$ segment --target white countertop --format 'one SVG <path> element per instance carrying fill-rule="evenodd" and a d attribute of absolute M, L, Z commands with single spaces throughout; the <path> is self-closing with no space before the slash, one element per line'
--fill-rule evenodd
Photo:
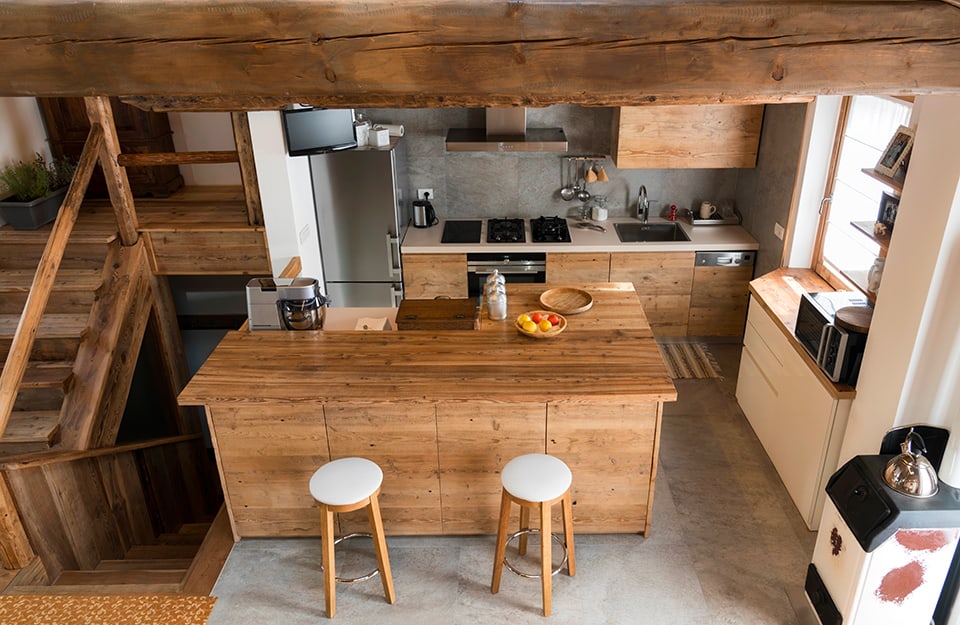
<path fill-rule="evenodd" d="M 745 229 L 738 225 L 694 226 L 681 220 L 677 222 L 689 237 L 691 241 L 626 243 L 620 242 L 614 227 L 617 222 L 639 222 L 636 218 L 625 217 L 596 222 L 607 230 L 602 232 L 574 227 L 576 219 L 567 219 L 571 238 L 570 243 L 531 243 L 530 220 L 525 218 L 526 243 L 486 243 L 486 218 L 482 218 L 481 242 L 468 244 L 441 244 L 444 221 L 430 228 L 409 227 L 401 245 L 402 252 L 408 254 L 502 252 L 607 252 L 617 251 L 628 252 L 648 251 L 653 252 L 676 251 L 742 251 L 759 249 L 759 244 Z M 671 223 L 663 218 L 652 218 L 649 223 Z"/>

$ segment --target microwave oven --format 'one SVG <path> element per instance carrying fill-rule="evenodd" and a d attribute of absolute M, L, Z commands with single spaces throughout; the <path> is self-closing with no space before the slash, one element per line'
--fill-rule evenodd
<path fill-rule="evenodd" d="M 803 293 L 800 301 L 794 333 L 800 343 L 832 382 L 854 386 L 858 376 L 866 343 L 867 335 L 862 329 L 847 325 L 837 317 L 837 310 L 848 307 L 870 307 L 868 300 L 858 292 L 839 291 L 831 292 Z"/>

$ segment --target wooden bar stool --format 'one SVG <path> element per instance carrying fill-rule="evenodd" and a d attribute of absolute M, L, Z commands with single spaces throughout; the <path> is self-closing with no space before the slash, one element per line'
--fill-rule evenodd
<path fill-rule="evenodd" d="M 568 576 L 576 574 L 570 488 L 572 483 L 572 473 L 564 462 L 548 454 L 528 454 L 512 459 L 501 472 L 502 494 L 491 593 L 499 592 L 503 564 L 512 571 L 524 577 L 541 579 L 544 617 L 551 614 L 552 576 L 561 570 L 566 562 Z M 541 536 L 541 571 L 539 575 L 523 573 L 511 565 L 506 558 L 506 546 L 509 541 L 519 536 L 519 552 L 522 556 L 526 551 L 527 535 L 538 532 Z M 564 541 L 551 533 L 551 506 L 558 501 L 562 502 Z M 509 522 L 511 503 L 520 505 L 520 530 L 508 537 L 507 530 Z M 552 543 L 554 539 L 566 553 L 559 566 L 552 570 Z M 540 520 L 540 530 L 529 528 L 529 509 L 539 510 Z"/>
<path fill-rule="evenodd" d="M 335 582 L 349 583 L 365 580 L 379 573 L 387 602 L 393 604 L 395 597 L 391 571 L 378 500 L 383 477 L 381 468 L 372 461 L 362 458 L 351 457 L 332 461 L 320 467 L 312 476 L 309 483 L 311 495 L 319 502 L 321 511 L 322 562 L 324 574 L 324 585 L 326 612 L 327 618 L 333 618 L 336 610 Z M 350 579 L 337 578 L 335 572 L 335 545 L 340 541 L 358 536 L 370 536 L 374 542 L 378 568 L 367 575 Z M 334 523 L 334 513 L 355 511 L 366 506 L 372 534 L 352 534 L 335 540 Z"/>

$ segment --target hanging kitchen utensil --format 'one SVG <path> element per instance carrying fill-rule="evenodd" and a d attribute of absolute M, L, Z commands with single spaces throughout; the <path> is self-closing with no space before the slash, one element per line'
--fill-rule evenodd
<path fill-rule="evenodd" d="M 922 455 L 926 450 L 922 437 L 911 428 L 904 441 L 901 445 L 901 454 L 893 458 L 888 462 L 884 471 L 884 479 L 887 485 L 899 492 L 909 496 L 921 498 L 930 497 L 936 494 L 939 489 L 937 473 L 927 458 Z M 916 441 L 921 452 L 914 452 L 911 445 L 911 441 Z"/>
<path fill-rule="evenodd" d="M 609 179 L 604 169 L 603 165 L 599 165 L 599 170 L 597 176 L 597 180 L 600 182 L 608 182 Z"/>
<path fill-rule="evenodd" d="M 587 171 L 585 179 L 586 182 L 589 183 L 597 182 L 598 177 L 595 171 L 596 164 L 595 162 L 591 162 Z"/>
<path fill-rule="evenodd" d="M 579 178 L 582 182 L 576 196 L 581 202 L 585 202 L 589 200 L 591 196 L 586 187 L 585 173 L 584 171 L 584 175 Z"/>
<path fill-rule="evenodd" d="M 566 183 L 561 190 L 560 193 L 561 198 L 566 201 L 572 200 L 576 194 L 576 190 L 574 186 L 574 177 L 572 174 L 573 168 L 571 159 L 567 158 L 565 163 L 566 167 Z"/>

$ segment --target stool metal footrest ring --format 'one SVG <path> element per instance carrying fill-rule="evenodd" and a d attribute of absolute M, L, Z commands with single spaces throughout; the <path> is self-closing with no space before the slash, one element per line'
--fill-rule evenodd
<path fill-rule="evenodd" d="M 556 534 L 551 533 L 552 540 L 558 544 L 563 551 L 563 557 L 560 563 L 551 572 L 551 576 L 556 575 L 561 570 L 567 561 L 567 549 L 565 544 L 561 538 Z M 512 572 L 522 577 L 530 579 L 539 579 L 543 576 L 539 573 L 535 574 L 531 574 L 520 570 L 511 564 L 508 558 L 505 556 L 502 563 Z M 507 539 L 506 544 L 509 545 L 511 541 L 524 534 L 541 534 L 540 528 L 530 528 L 518 531 L 510 535 Z"/>
<path fill-rule="evenodd" d="M 352 578 L 335 577 L 337 583 L 350 584 L 367 580 L 375 576 L 379 575 L 379 568 L 374 568 L 371 572 L 364 575 Z M 334 540 L 334 546 L 346 540 L 365 537 L 373 539 L 372 533 L 352 533 L 340 537 Z M 320 570 L 323 571 L 323 566 L 321 565 Z"/>

